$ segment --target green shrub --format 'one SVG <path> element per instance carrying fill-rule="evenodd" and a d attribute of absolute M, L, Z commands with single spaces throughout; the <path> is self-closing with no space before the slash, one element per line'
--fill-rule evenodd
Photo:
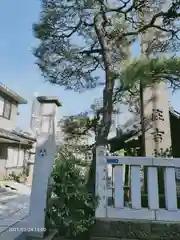
<path fill-rule="evenodd" d="M 12 180 L 16 182 L 20 183 L 20 179 L 21 175 L 20 174 L 18 175 L 13 172 L 11 173 L 10 173 L 6 179 L 8 180 Z"/>
<path fill-rule="evenodd" d="M 20 183 L 24 183 L 27 177 L 27 175 L 23 172 L 22 172 L 18 174 L 17 174 L 14 172 L 10 173 L 8 176 L 4 177 L 4 180 L 8 180 L 13 181 Z"/>
<path fill-rule="evenodd" d="M 95 209 L 97 205 L 97 199 L 94 199 L 92 195 L 88 191 L 86 186 L 86 182 L 85 178 L 75 163 L 74 159 L 67 159 L 69 160 L 57 161 L 57 162 L 53 170 L 52 176 L 53 180 L 52 189 L 52 196 L 48 204 L 47 212 L 48 220 L 48 224 L 50 224 L 52 228 L 57 230 L 60 236 L 70 237 L 74 237 L 80 239 L 81 236 L 88 232 L 88 231 L 94 222 L 93 215 Z"/>

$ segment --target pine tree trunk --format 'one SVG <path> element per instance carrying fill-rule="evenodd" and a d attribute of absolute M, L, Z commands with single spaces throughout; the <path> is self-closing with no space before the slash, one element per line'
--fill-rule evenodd
<path fill-rule="evenodd" d="M 113 73 L 113 67 L 111 61 L 111 52 L 112 46 L 111 48 L 112 43 L 108 38 L 106 35 L 105 29 L 104 28 L 107 20 L 103 13 L 98 14 L 94 19 L 95 23 L 95 30 L 99 40 L 99 42 L 101 46 L 104 66 L 105 72 L 105 84 L 103 94 L 103 107 L 101 112 L 102 118 L 99 126 L 98 127 L 96 134 L 95 145 L 92 152 L 93 156 L 92 161 L 90 168 L 88 181 L 87 186 L 89 191 L 95 196 L 95 192 L 96 170 L 96 147 L 102 145 L 100 146 L 104 146 L 107 144 L 107 140 L 111 125 L 111 120 L 113 109 L 113 95 L 114 85 L 115 81 Z"/>

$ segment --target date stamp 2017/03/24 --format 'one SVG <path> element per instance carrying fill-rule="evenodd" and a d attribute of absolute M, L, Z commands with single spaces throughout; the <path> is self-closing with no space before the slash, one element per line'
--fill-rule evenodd
<path fill-rule="evenodd" d="M 45 232 L 46 230 L 46 228 L 9 228 L 9 231 L 12 232 Z"/>

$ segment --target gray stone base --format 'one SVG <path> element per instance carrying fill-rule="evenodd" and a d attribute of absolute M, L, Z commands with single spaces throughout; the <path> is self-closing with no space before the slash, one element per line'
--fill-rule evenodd
<path fill-rule="evenodd" d="M 39 234 L 39 237 L 35 232 L 34 234 L 30 233 L 32 234 L 26 233 L 26 237 L 25 240 L 53 240 L 55 238 L 56 232 L 57 231 L 53 231 L 51 232 L 46 236 L 42 236 L 45 234 Z"/>
<path fill-rule="evenodd" d="M 92 232 L 92 236 L 91 240 L 141 240 L 162 240 L 160 239 L 167 240 L 180 240 L 180 223 L 161 223 L 146 221 L 140 221 L 142 222 L 136 221 L 137 222 L 129 221 L 114 221 L 106 220 L 96 220 L 96 223 L 94 227 Z"/>

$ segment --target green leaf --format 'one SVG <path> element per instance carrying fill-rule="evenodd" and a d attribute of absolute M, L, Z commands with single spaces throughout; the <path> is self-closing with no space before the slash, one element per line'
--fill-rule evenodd
<path fill-rule="evenodd" d="M 52 175 L 53 180 L 52 189 L 52 193 L 53 197 L 49 201 L 47 210 L 48 220 L 54 228 L 60 231 L 62 235 L 68 237 L 78 236 L 83 233 L 86 232 L 93 223 L 93 213 L 98 204 L 97 198 L 93 198 L 92 194 L 89 193 L 86 186 L 86 178 L 82 175 L 80 170 L 77 166 L 73 159 L 68 158 L 66 159 L 57 159 L 57 163 L 54 167 Z"/>
<path fill-rule="evenodd" d="M 130 61 L 124 63 L 123 67 L 122 67 L 118 78 L 120 84 L 121 90 L 125 90 L 133 88 L 137 83 L 141 81 L 144 86 L 149 86 L 156 82 L 158 82 L 157 83 L 162 81 L 167 83 L 171 85 L 171 87 L 176 89 L 180 87 L 180 58 L 178 57 L 161 57 L 153 58 L 142 57 L 138 58 L 135 58 Z"/>

